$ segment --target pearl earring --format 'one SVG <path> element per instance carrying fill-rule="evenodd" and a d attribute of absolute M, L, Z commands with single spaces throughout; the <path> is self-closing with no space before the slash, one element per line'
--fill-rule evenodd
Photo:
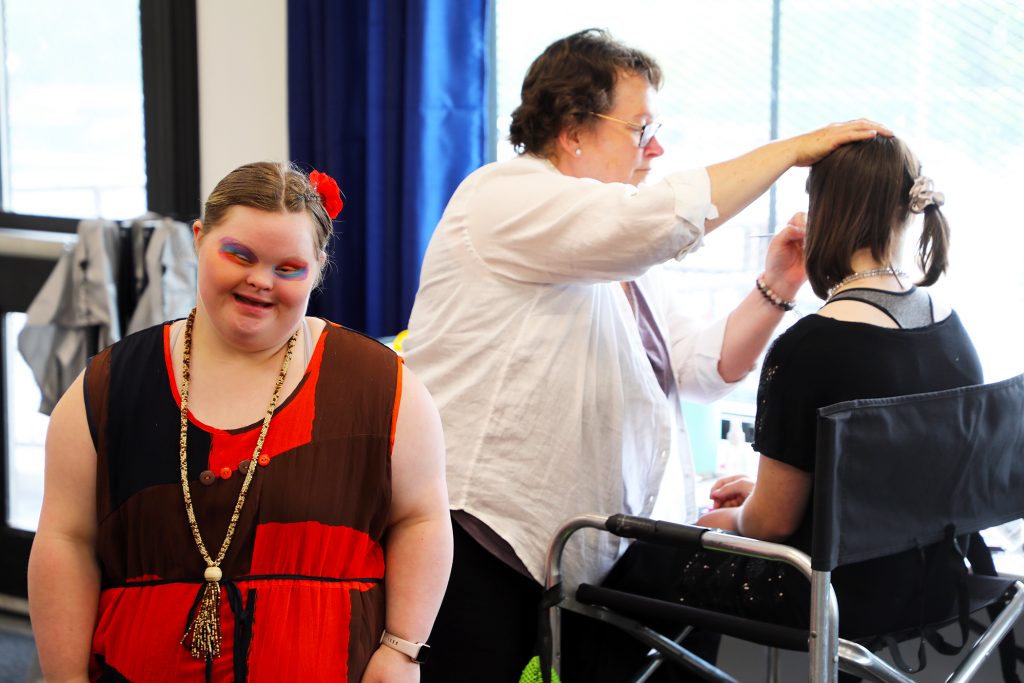
<path fill-rule="evenodd" d="M 582 151 L 580 148 L 576 148 L 575 151 L 575 156 L 580 157 L 582 153 Z"/>

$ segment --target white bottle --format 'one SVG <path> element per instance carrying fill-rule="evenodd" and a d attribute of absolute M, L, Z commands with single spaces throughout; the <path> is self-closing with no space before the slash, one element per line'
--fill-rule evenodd
<path fill-rule="evenodd" d="M 737 474 L 746 474 L 749 459 L 745 455 L 751 450 L 745 441 L 741 420 L 737 419 L 731 419 L 726 437 L 719 445 L 716 472 L 719 477 Z"/>
<path fill-rule="evenodd" d="M 758 456 L 746 439 L 742 423 L 734 420 L 730 425 L 730 429 L 727 435 L 727 439 L 735 458 L 734 473 L 741 473 L 753 479 L 757 475 Z"/>

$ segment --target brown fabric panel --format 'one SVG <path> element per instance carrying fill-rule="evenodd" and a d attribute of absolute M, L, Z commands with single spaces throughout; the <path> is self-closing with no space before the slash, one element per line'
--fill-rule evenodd
<path fill-rule="evenodd" d="M 330 525 L 341 525 L 365 532 L 379 542 L 387 526 L 391 496 L 386 437 L 354 435 L 304 445 L 285 455 L 275 457 L 265 468 L 259 504 L 259 523 L 316 521 Z M 301 505 L 297 505 L 297 492 L 301 492 Z"/>
<path fill-rule="evenodd" d="M 97 541 L 97 551 L 102 568 L 103 586 L 118 585 L 134 579 L 200 580 L 206 565 L 196 545 L 186 516 L 180 484 L 149 487 L 130 498 L 99 526 Z M 226 481 L 219 480 L 209 487 L 192 481 L 191 491 L 197 522 L 208 551 L 214 559 L 221 547 L 242 480 L 236 476 Z M 257 476 L 251 486 L 223 567 L 226 577 L 248 574 L 255 535 L 255 517 L 259 498 L 261 477 Z"/>
<path fill-rule="evenodd" d="M 316 396 L 317 413 L 313 426 L 313 439 L 317 440 L 354 434 L 390 435 L 399 360 L 392 350 L 376 341 L 345 328 L 329 325 Z"/>
<path fill-rule="evenodd" d="M 379 646 L 379 639 L 385 628 L 385 595 L 383 586 L 378 586 L 366 591 L 350 590 L 351 608 L 350 635 L 348 657 L 348 683 L 360 683 L 363 674 L 370 658 Z"/>
<path fill-rule="evenodd" d="M 88 421 L 94 446 L 97 454 L 97 474 L 96 481 L 97 521 L 101 520 L 110 514 L 110 487 L 108 474 L 109 470 L 107 455 L 108 441 L 108 405 L 107 398 L 110 382 L 111 348 L 108 347 L 95 356 L 87 366 L 83 387 Z"/>
<path fill-rule="evenodd" d="M 380 542 L 387 528 L 391 494 L 388 477 L 387 438 L 356 436 L 302 446 L 274 458 L 266 467 L 259 467 L 250 486 L 223 568 L 227 577 L 249 574 L 257 524 L 272 522 L 284 523 L 312 521 L 355 528 Z M 188 526 L 180 484 L 151 487 L 130 498 L 101 526 L 97 546 L 107 582 L 114 585 L 134 578 L 156 575 L 166 579 L 199 579 L 205 566 Z M 210 487 L 191 481 L 190 489 L 199 528 L 210 556 L 215 557 L 222 543 L 243 478 L 237 473 L 228 480 L 217 479 Z"/>

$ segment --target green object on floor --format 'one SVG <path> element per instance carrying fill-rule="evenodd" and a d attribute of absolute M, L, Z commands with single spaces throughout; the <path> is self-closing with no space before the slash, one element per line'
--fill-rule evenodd
<path fill-rule="evenodd" d="M 523 672 L 520 679 L 520 683 L 542 683 L 542 674 L 540 666 L 540 661 L 538 656 L 534 656 L 528 663 Z M 556 672 L 552 669 L 551 676 L 551 683 L 561 683 L 560 679 Z"/>

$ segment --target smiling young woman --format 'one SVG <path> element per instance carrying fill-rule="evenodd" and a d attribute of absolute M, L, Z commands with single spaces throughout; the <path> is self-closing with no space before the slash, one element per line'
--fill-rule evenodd
<path fill-rule="evenodd" d="M 296 328 L 305 313 L 310 295 L 327 256 L 315 243 L 313 221 L 307 212 L 270 212 L 246 206 L 233 206 L 226 212 L 220 222 L 208 226 L 197 220 L 193 227 L 199 260 L 198 283 L 198 314 L 201 321 L 208 320 L 222 342 L 252 352 L 279 348 Z"/>
<path fill-rule="evenodd" d="M 133 334 L 98 354 L 54 409 L 47 442 L 43 511 L 30 562 L 30 605 L 42 669 L 48 679 L 187 680 L 329 680 L 347 671 L 349 681 L 413 683 L 449 573 L 452 542 L 445 481 L 443 441 L 437 411 L 423 386 L 388 347 L 328 321 L 305 317 L 306 304 L 323 268 L 332 221 L 342 204 L 336 183 L 322 173 L 305 174 L 289 164 L 259 163 L 239 167 L 218 184 L 193 228 L 199 260 L 198 304 L 187 320 L 170 322 Z"/>

